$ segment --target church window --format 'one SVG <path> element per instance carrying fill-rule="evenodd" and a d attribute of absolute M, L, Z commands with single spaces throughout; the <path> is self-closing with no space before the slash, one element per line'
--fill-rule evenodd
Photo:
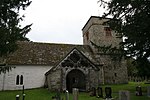
<path fill-rule="evenodd" d="M 21 75 L 20 78 L 20 85 L 23 85 L 23 75 Z"/>
<path fill-rule="evenodd" d="M 16 85 L 19 85 L 19 75 L 17 75 L 16 80 Z"/>
<path fill-rule="evenodd" d="M 109 27 L 104 27 L 105 35 L 108 36 L 112 36 L 111 32 L 111 28 Z"/>
<path fill-rule="evenodd" d="M 16 78 L 16 85 L 23 85 L 23 75 L 19 76 L 21 75 L 17 75 Z"/>

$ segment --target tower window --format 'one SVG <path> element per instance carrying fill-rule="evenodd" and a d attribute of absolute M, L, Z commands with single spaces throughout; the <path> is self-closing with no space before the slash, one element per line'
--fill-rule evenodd
<path fill-rule="evenodd" d="M 111 32 L 111 28 L 109 27 L 104 27 L 104 29 L 106 36 L 112 36 Z"/>

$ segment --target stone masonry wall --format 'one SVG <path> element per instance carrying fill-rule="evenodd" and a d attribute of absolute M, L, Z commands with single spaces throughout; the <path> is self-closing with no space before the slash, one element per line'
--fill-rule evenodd
<path fill-rule="evenodd" d="M 104 83 L 107 83 L 105 84 L 110 83 L 108 84 L 114 83 L 112 84 L 126 83 L 128 82 L 128 78 L 127 71 L 126 61 L 122 58 L 122 60 L 113 60 L 111 56 L 109 55 L 100 55 L 101 60 L 104 64 L 103 69 L 104 67 Z"/>
<path fill-rule="evenodd" d="M 61 71 L 62 70 L 58 69 L 54 71 L 49 74 L 48 74 L 47 78 L 48 86 L 49 90 L 54 91 L 59 90 L 57 89 L 61 89 Z"/>
<path fill-rule="evenodd" d="M 104 27 L 109 27 L 108 25 L 104 25 L 102 24 L 110 19 L 103 19 L 95 17 L 94 17 L 93 18 L 92 17 L 86 26 L 85 28 L 84 26 L 83 33 L 83 41 L 84 45 L 91 45 L 90 42 L 91 41 L 98 45 L 103 46 L 103 45 L 107 45 L 107 46 L 112 44 L 112 46 L 118 46 L 119 44 L 122 40 L 123 39 L 117 38 L 116 37 L 117 33 L 114 33 L 116 32 L 112 30 L 112 32 L 111 30 L 112 36 L 106 36 L 105 33 Z M 88 35 L 89 39 L 87 40 L 86 34 L 88 31 Z"/>
<path fill-rule="evenodd" d="M 112 60 L 112 55 L 110 54 L 108 54 L 98 50 L 99 49 L 95 47 L 90 43 L 92 42 L 98 46 L 102 47 L 104 46 L 106 47 L 111 45 L 111 47 L 115 47 L 119 48 L 120 47 L 119 44 L 122 40 L 122 39 L 117 37 L 117 33 L 115 31 L 111 30 L 111 35 L 109 36 L 106 35 L 106 31 L 105 28 L 110 26 L 106 25 L 102 24 L 110 19 L 107 18 L 105 19 L 98 17 L 92 16 L 82 30 L 83 32 L 83 41 L 84 45 L 89 45 L 92 49 L 94 53 L 95 59 L 98 60 L 99 60 L 98 63 L 103 65 L 101 69 L 102 69 L 101 75 L 103 83 L 116 83 L 114 84 L 123 83 L 127 83 L 128 81 L 127 74 L 127 70 L 126 61 L 124 59 L 118 60 Z"/>

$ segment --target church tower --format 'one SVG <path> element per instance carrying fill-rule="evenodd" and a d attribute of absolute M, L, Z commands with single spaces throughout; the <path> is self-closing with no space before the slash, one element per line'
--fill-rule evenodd
<path fill-rule="evenodd" d="M 93 56 L 95 57 L 95 61 L 97 62 L 97 65 L 100 69 L 100 73 L 103 78 L 102 80 L 104 84 L 106 83 L 110 84 L 127 83 L 128 81 L 127 70 L 126 61 L 125 61 L 123 56 L 121 57 L 120 53 L 122 52 L 116 52 L 119 48 L 120 46 L 120 42 L 122 42 L 122 39 L 117 37 L 117 33 L 108 26 L 108 24 L 104 23 L 110 20 L 109 18 L 104 18 L 95 16 L 91 16 L 85 25 L 82 30 L 83 34 L 83 45 L 89 45 L 93 52 Z M 116 51 L 114 52 L 111 52 L 112 49 L 108 49 L 107 47 L 114 48 L 115 46 L 116 50 L 115 48 Z M 97 46 L 101 47 L 99 48 L 95 47 Z M 103 66 L 98 66 L 98 65 L 102 65 Z M 107 49 L 109 50 L 106 50 Z"/>
<path fill-rule="evenodd" d="M 93 49 L 94 49 L 93 47 L 91 42 L 92 42 L 97 45 L 100 46 L 109 46 L 111 45 L 113 47 L 119 47 L 119 43 L 123 40 L 121 38 L 117 38 L 117 33 L 115 31 L 111 30 L 109 26 L 106 24 L 103 23 L 110 20 L 109 18 L 105 18 L 105 19 L 100 17 L 92 16 L 91 16 L 87 23 L 85 25 L 82 30 L 83 34 L 83 45 L 88 45 Z M 94 51 L 96 50 L 92 50 Z"/>

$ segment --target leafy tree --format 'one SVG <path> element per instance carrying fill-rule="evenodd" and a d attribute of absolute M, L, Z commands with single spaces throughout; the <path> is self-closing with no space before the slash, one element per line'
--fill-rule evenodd
<path fill-rule="evenodd" d="M 138 76 L 138 71 L 136 67 L 136 64 L 134 63 L 134 59 L 132 58 L 128 59 L 127 60 L 127 66 L 128 76 Z"/>
<path fill-rule="evenodd" d="M 140 71 L 141 75 L 143 73 L 149 75 L 148 73 L 144 73 L 146 69 L 150 71 L 150 67 L 149 65 L 150 61 L 148 59 L 150 56 L 150 33 L 149 29 L 150 25 L 150 1 L 148 0 L 112 0 L 108 1 L 104 0 L 99 0 L 101 7 L 106 7 L 107 9 L 108 10 L 104 13 L 104 17 L 109 16 L 113 17 L 112 18 L 112 21 L 109 22 L 110 27 L 118 32 L 123 37 L 125 37 L 125 39 L 123 43 L 122 44 L 124 45 L 125 51 L 126 56 L 136 58 L 136 59 L 138 66 L 137 68 L 140 69 L 141 73 Z M 117 21 L 114 20 L 118 19 L 117 20 Z"/>
<path fill-rule="evenodd" d="M 25 10 L 31 3 L 31 1 L 29 0 L 0 0 L 0 57 L 4 57 L 8 55 L 9 53 L 14 52 L 17 48 L 17 43 L 15 42 L 20 41 L 27 40 L 29 39 L 25 37 L 27 33 L 31 30 L 31 24 L 29 25 L 27 25 L 23 27 L 20 24 L 20 22 L 23 21 L 24 16 L 20 16 L 19 12 L 21 11 L 19 10 Z M 0 73 L 2 72 L 6 72 L 3 70 L 5 69 L 9 71 L 9 68 L 2 67 L 2 64 L 0 67 Z"/>

